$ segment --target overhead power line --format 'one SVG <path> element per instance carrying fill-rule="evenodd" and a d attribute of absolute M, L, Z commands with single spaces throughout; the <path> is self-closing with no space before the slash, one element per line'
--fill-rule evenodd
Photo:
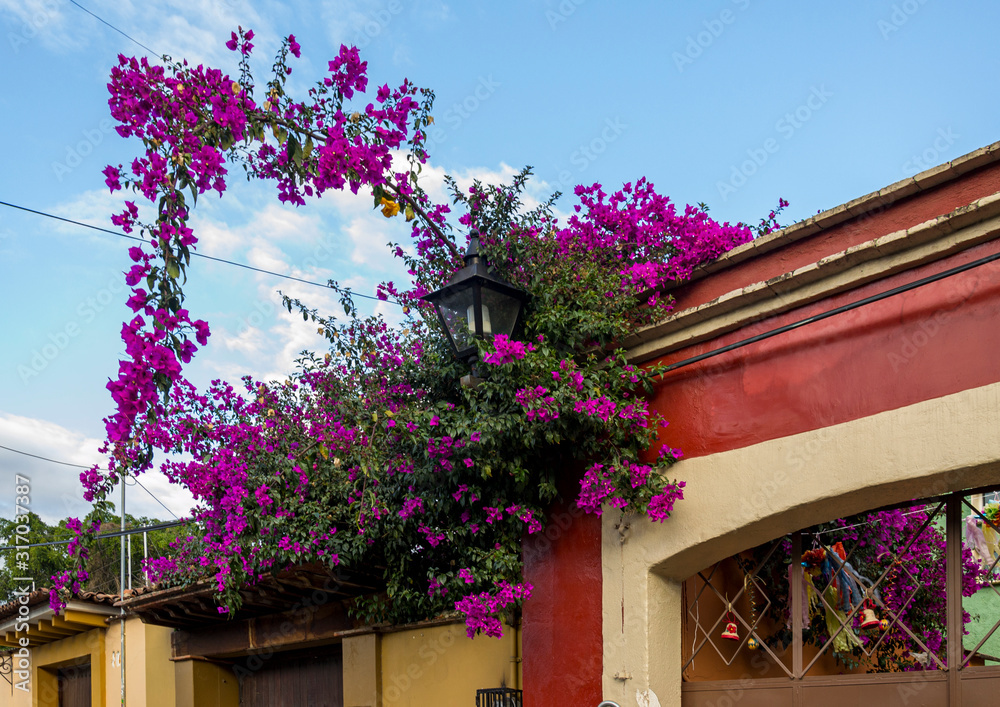
<path fill-rule="evenodd" d="M 378 297 L 341 289 L 332 285 L 320 283 L 260 268 L 246 264 L 196 252 L 191 252 L 192 256 L 214 261 L 264 274 L 313 286 L 347 293 L 352 297 L 357 297 L 377 301 L 383 301 L 391 304 L 402 305 L 399 301 L 387 299 L 383 300 Z M 86 223 L 4 201 L 0 201 L 0 205 L 90 229 L 131 240 L 146 243 L 145 239 L 123 233 L 91 224 Z"/>
<path fill-rule="evenodd" d="M 90 467 L 85 466 L 73 463 L 65 462 L 30 453 L 20 450 L 0 445 L 0 449 L 2 449 L 41 460 L 57 464 L 78 468 L 89 469 Z"/>
<path fill-rule="evenodd" d="M 74 0 L 69 0 L 70 3 L 93 17 L 110 28 L 122 35 L 137 45 L 149 52 L 157 58 L 163 55 L 153 50 L 132 37 L 117 27 L 108 22 Z"/>
<path fill-rule="evenodd" d="M 90 466 L 82 465 L 53 459 L 2 445 L 0 445 L 0 448 L 8 451 L 48 462 L 81 469 L 90 469 Z M 178 518 L 177 514 L 165 505 L 160 499 L 141 483 L 138 479 L 133 477 L 134 484 L 137 484 L 175 518 Z M 108 470 L 98 467 L 103 472 Z"/>
<path fill-rule="evenodd" d="M 177 520 L 140 527 L 98 534 L 94 539 L 103 539 L 119 537 L 185 525 L 193 522 L 189 520 Z M 6 546 L 0 547 L 0 551 L 7 551 L 29 547 L 43 547 L 67 544 L 72 541 L 72 537 L 68 539 L 16 546 Z"/>

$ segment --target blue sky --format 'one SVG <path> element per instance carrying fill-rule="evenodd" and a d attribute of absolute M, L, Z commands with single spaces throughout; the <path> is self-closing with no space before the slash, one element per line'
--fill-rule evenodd
<path fill-rule="evenodd" d="M 766 3 L 760 0 L 613 3 L 590 0 L 479 2 L 392 0 L 333 0 L 305 2 L 79 0 L 81 5 L 152 50 L 237 73 L 235 58 L 223 45 L 236 25 L 255 29 L 258 78 L 267 70 L 281 37 L 293 32 L 303 47 L 292 78 L 300 93 L 318 77 L 342 42 L 360 46 L 374 86 L 409 79 L 437 92 L 429 188 L 439 195 L 442 174 L 500 180 L 527 164 L 535 167 L 534 195 L 596 181 L 613 188 L 644 175 L 679 203 L 707 202 L 718 219 L 756 221 L 783 197 L 792 202 L 782 223 L 797 221 L 998 140 L 998 62 L 994 36 L 1000 5 L 984 2 L 849 0 L 839 3 Z M 3 334 L 0 350 L 0 445 L 83 465 L 95 461 L 111 400 L 104 387 L 123 351 L 118 332 L 127 313 L 122 272 L 129 265 L 125 240 L 0 206 L 0 288 Z M 107 75 L 117 56 L 150 53 L 67 0 L 0 0 L 0 52 L 5 70 L 0 100 L 0 200 L 110 228 L 109 217 L 121 204 L 103 185 L 102 167 L 132 160 L 138 146 L 116 136 L 107 108 Z M 370 295 L 377 281 L 402 275 L 383 243 L 408 237 L 402 222 L 371 213 L 370 201 L 337 194 L 301 209 L 280 206 L 271 185 L 248 185 L 234 170 L 226 197 L 200 199 L 194 224 L 201 252 L 320 282 L 332 278 Z M 324 290 L 205 261 L 193 263 L 187 306 L 212 325 L 214 335 L 189 372 L 194 381 L 284 376 L 301 349 L 322 346 L 312 327 L 280 310 L 277 289 L 331 309 L 335 301 Z M 15 473 L 32 478 L 32 508 L 49 519 L 85 513 L 75 470 L 0 450 L 0 514 L 10 517 Z M 187 510 L 190 499 L 154 473 L 141 481 L 178 515 Z M 128 488 L 129 512 L 169 517 L 141 488 Z"/>

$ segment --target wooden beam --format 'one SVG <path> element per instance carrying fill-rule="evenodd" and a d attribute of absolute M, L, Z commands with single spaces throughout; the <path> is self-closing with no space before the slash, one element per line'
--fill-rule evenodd
<path fill-rule="evenodd" d="M 67 609 L 64 613 L 65 621 L 69 623 L 77 624 L 93 628 L 96 627 L 107 627 L 106 620 L 107 616 L 99 614 L 94 614 L 76 610 Z"/>
<path fill-rule="evenodd" d="M 38 622 L 39 629 L 47 633 L 64 636 L 75 635 L 78 631 L 72 629 L 57 627 L 53 624 L 52 620 L 43 619 Z"/>
<path fill-rule="evenodd" d="M 58 629 L 71 631 L 74 633 L 79 633 L 90 629 L 90 627 L 74 624 L 67 622 L 64 616 L 53 616 L 52 621 L 54 627 Z"/>
<path fill-rule="evenodd" d="M 42 631 L 36 626 L 29 626 L 27 630 L 27 635 L 32 641 L 49 642 L 57 640 L 61 640 L 64 636 L 49 633 Z"/>

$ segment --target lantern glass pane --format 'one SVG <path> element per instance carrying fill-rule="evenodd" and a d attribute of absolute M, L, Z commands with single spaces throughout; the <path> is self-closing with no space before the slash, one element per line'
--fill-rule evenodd
<path fill-rule="evenodd" d="M 472 344 L 472 335 L 467 317 L 472 310 L 473 300 L 473 292 L 471 287 L 460 291 L 440 297 L 435 303 L 451 335 L 457 350 L 461 351 Z"/>
<path fill-rule="evenodd" d="M 492 335 L 503 334 L 509 336 L 513 333 L 522 303 L 518 299 L 507 294 L 490 289 L 489 284 L 484 284 L 481 297 L 484 308 L 488 310 L 488 316 L 491 332 L 485 332 Z M 484 316 L 484 323 L 488 317 Z"/>

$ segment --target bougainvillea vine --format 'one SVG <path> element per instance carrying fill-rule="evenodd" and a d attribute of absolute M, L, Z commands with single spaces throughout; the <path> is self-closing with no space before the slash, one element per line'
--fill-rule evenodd
<path fill-rule="evenodd" d="M 574 214 L 563 224 L 554 217 L 552 199 L 531 210 L 522 205 L 528 169 L 507 185 L 450 185 L 453 204 L 434 204 L 420 184 L 434 93 L 405 81 L 370 88 L 367 67 L 356 49 L 344 46 L 303 99 L 286 94 L 286 81 L 302 48 L 292 35 L 284 40 L 268 83 L 258 92 L 250 68 L 253 32 L 240 30 L 226 43 L 239 59 L 239 76 L 181 61 L 160 65 L 122 56 L 111 74 L 109 103 L 120 136 L 139 140 L 144 150 L 129 164 L 104 169 L 110 191 L 130 192 L 156 205 L 156 221 L 140 224 L 134 200 L 111 220 L 127 232 L 140 229 L 145 243 L 129 250 L 134 264 L 126 274 L 134 317 L 121 328 L 127 354 L 108 387 L 117 408 L 105 421 L 110 472 L 94 468 L 82 475 L 89 499 L 102 502 L 122 477 L 150 470 L 158 453 L 174 454 L 160 470 L 194 494 L 196 530 L 146 569 L 160 584 L 182 584 L 212 578 L 223 614 L 240 608 L 240 588 L 272 572 L 312 562 L 365 575 L 382 591 L 358 599 L 352 610 L 364 620 L 409 621 L 456 610 L 464 615 L 469 633 L 501 634 L 503 618 L 531 593 L 521 574 L 520 541 L 544 528 L 559 473 L 580 470 L 578 506 L 585 511 L 635 513 L 663 522 L 683 495 L 683 485 L 663 473 L 681 452 L 658 445 L 657 430 L 666 423 L 645 402 L 655 370 L 629 364 L 619 343 L 631 332 L 662 317 L 672 305 L 662 288 L 689 275 L 697 265 L 753 238 L 752 228 L 715 222 L 704 207 L 678 208 L 643 178 L 609 194 L 599 184 L 577 188 Z M 381 283 L 377 295 L 403 305 L 404 326 L 357 314 L 348 290 L 338 287 L 347 317 L 342 322 L 286 297 L 285 305 L 313 323 L 329 342 L 329 352 L 306 355 L 284 382 L 244 379 L 239 388 L 221 380 L 200 391 L 184 377 L 184 367 L 210 338 L 209 324 L 185 310 L 183 287 L 196 238 L 189 215 L 206 191 L 224 195 L 234 164 L 254 179 L 275 181 L 279 200 L 302 207 L 333 189 L 367 196 L 386 218 L 409 222 L 409 244 L 389 244 L 412 276 L 409 284 Z M 465 388 L 458 381 L 469 370 L 453 357 L 436 318 L 420 297 L 441 286 L 460 265 L 466 239 L 475 235 L 498 276 L 531 293 L 521 333 L 478 341 L 480 385 Z M 86 578 L 84 564 L 56 579 L 63 597 Z M 776 228 L 774 212 L 757 229 Z"/>

